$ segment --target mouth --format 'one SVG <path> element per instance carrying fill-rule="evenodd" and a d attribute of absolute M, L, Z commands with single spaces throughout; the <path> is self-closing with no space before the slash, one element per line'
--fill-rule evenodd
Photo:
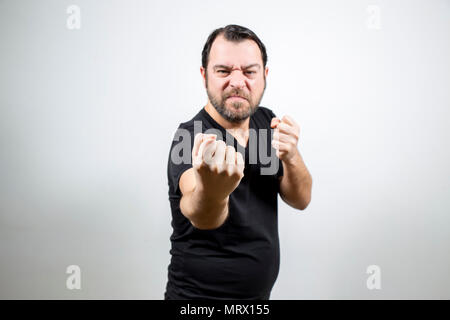
<path fill-rule="evenodd" d="M 231 96 L 226 99 L 229 100 L 227 99 L 235 100 L 248 100 L 240 96 L 234 95 L 235 96 Z"/>

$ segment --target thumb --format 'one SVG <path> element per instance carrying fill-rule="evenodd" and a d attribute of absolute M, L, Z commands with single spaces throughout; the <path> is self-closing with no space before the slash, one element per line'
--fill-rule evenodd
<path fill-rule="evenodd" d="M 272 117 L 271 124 L 271 128 L 276 128 L 280 122 L 281 122 L 279 118 L 275 117 L 273 119 Z"/>

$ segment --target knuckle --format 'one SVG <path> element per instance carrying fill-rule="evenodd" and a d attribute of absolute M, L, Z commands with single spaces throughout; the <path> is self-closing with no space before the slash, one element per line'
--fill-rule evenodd
<path fill-rule="evenodd" d="M 217 143 L 217 147 L 225 148 L 226 146 L 225 142 L 222 140 L 218 140 Z"/>
<path fill-rule="evenodd" d="M 232 165 L 227 165 L 227 167 L 225 171 L 225 172 L 227 176 L 228 177 L 232 177 L 234 172 L 234 169 Z"/>
<path fill-rule="evenodd" d="M 216 173 L 220 175 L 224 175 L 224 173 L 226 170 L 226 169 L 223 164 L 224 163 L 219 163 L 221 164 L 216 164 Z"/>
<path fill-rule="evenodd" d="M 218 166 L 215 164 L 214 164 L 210 166 L 210 170 L 215 174 L 220 174 L 220 170 L 219 166 Z"/>
<path fill-rule="evenodd" d="M 233 146 L 231 146 L 227 145 L 226 148 L 227 152 L 234 152 L 235 150 Z"/>
<path fill-rule="evenodd" d="M 236 169 L 235 168 L 232 172 L 231 176 L 234 178 L 239 178 L 240 176 L 240 172 Z"/>

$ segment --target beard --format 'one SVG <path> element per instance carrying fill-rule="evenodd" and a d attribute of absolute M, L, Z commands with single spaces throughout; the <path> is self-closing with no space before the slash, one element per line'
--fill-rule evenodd
<path fill-rule="evenodd" d="M 242 90 L 238 89 L 233 89 L 227 92 L 225 92 L 219 95 L 213 95 L 210 91 L 207 85 L 206 85 L 207 93 L 209 99 L 211 103 L 217 111 L 223 118 L 232 123 L 239 123 L 245 120 L 256 112 L 259 104 L 262 99 L 266 86 L 266 81 L 264 77 L 264 88 L 261 94 L 254 99 L 254 100 L 247 94 Z M 227 99 L 232 96 L 240 96 L 246 100 L 232 101 Z M 206 84 L 209 83 L 206 79 Z"/>

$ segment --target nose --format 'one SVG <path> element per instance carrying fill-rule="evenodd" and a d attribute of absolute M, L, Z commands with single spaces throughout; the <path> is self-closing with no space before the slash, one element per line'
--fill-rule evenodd
<path fill-rule="evenodd" d="M 241 89 L 244 87 L 245 87 L 245 77 L 242 71 L 240 70 L 233 70 L 230 75 L 230 83 L 229 83 L 232 88 Z"/>

